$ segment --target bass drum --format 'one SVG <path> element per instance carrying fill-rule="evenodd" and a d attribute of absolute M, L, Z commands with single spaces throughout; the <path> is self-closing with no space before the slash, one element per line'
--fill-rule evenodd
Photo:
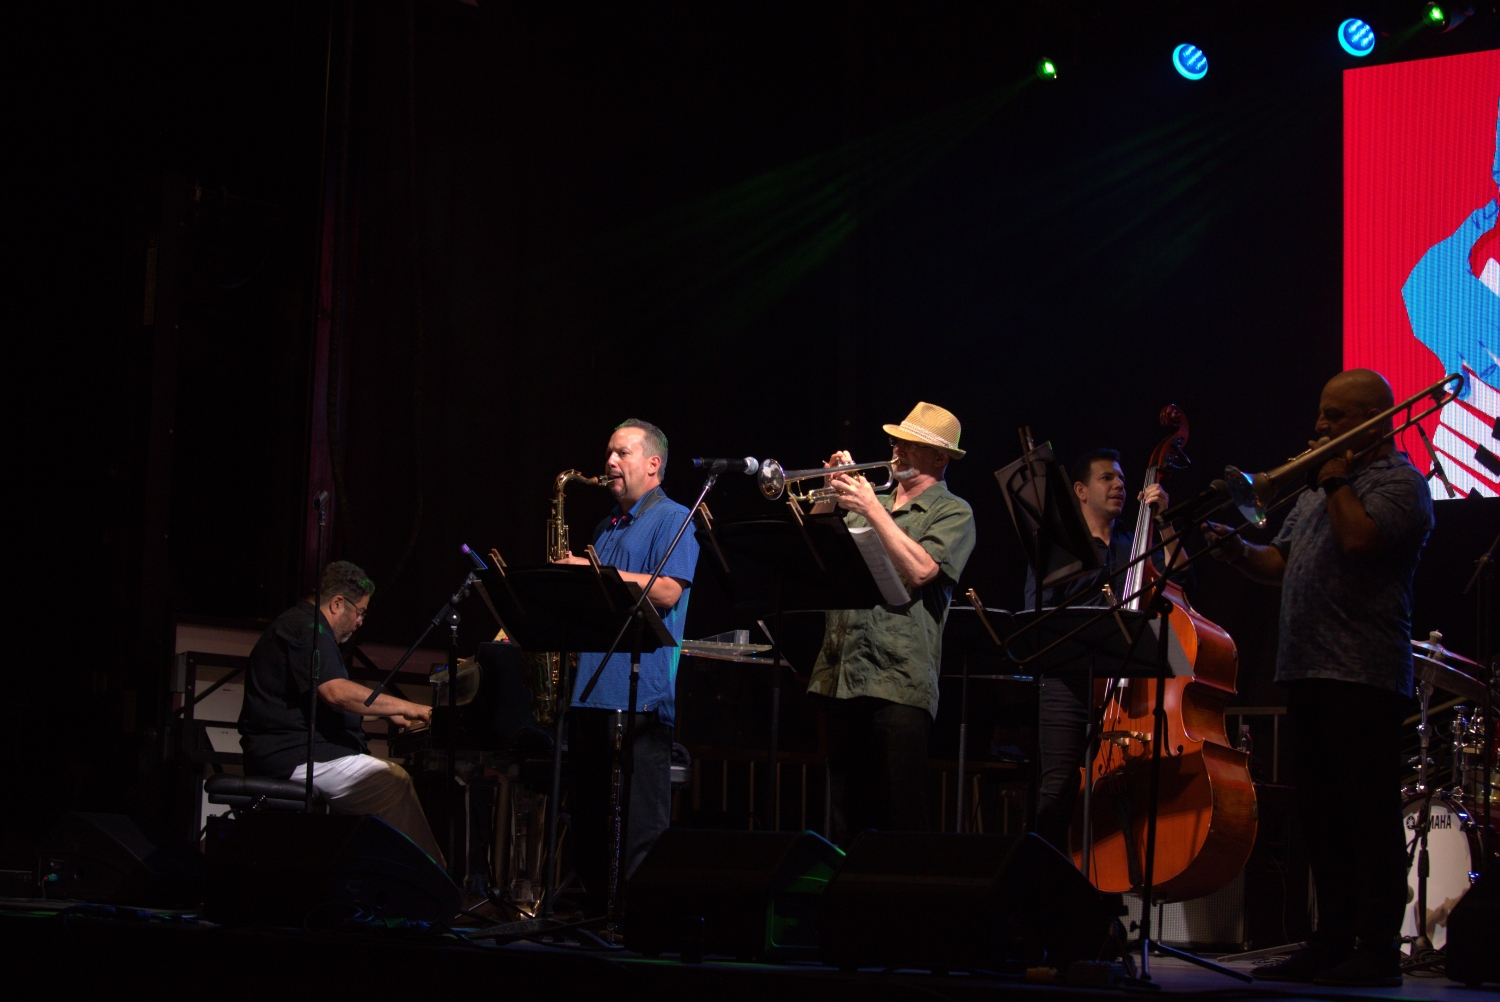
<path fill-rule="evenodd" d="M 1464 809 L 1454 799 L 1438 792 L 1430 798 L 1430 828 L 1428 836 L 1429 868 L 1426 891 L 1427 918 L 1426 932 L 1435 949 L 1442 949 L 1446 942 L 1448 916 L 1482 870 L 1482 855 L 1477 829 Z M 1417 936 L 1418 880 L 1417 854 L 1413 854 L 1408 873 L 1407 905 L 1401 932 L 1402 937 Z M 1408 844 L 1416 837 L 1424 797 L 1412 797 L 1405 802 L 1403 812 Z"/>

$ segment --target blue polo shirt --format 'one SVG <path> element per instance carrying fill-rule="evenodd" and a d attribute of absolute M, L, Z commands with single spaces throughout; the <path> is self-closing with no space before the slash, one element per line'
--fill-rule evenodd
<path fill-rule="evenodd" d="M 625 572 L 651 575 L 689 510 L 684 506 L 667 498 L 658 486 L 638 500 L 628 513 L 621 513 L 619 506 L 595 528 L 591 541 L 603 564 Z M 637 707 L 640 712 L 656 711 L 663 724 L 675 722 L 675 684 L 680 648 L 676 646 L 641 655 Z M 625 710 L 629 687 L 630 655 L 628 647 L 611 658 L 587 703 L 579 701 L 579 694 L 599 664 L 604 652 L 580 653 L 572 705 L 615 710 Z M 673 637 L 681 642 L 699 548 L 690 527 L 661 573 L 683 583 L 682 595 L 670 610 L 656 609 Z"/>

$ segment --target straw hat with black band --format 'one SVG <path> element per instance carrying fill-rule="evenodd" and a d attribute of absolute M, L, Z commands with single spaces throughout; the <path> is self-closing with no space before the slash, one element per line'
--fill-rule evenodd
<path fill-rule="evenodd" d="M 883 424 L 883 429 L 888 435 L 901 440 L 930 446 L 943 452 L 953 459 L 961 459 L 966 452 L 958 448 L 961 426 L 957 418 L 946 409 L 926 402 L 920 402 L 899 425 Z"/>

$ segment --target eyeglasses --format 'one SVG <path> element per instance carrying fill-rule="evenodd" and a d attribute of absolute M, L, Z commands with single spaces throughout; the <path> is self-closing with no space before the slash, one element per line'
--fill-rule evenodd
<path fill-rule="evenodd" d="M 899 439 L 893 436 L 888 436 L 888 443 L 893 449 L 898 447 L 910 450 L 915 449 L 934 449 L 934 447 L 921 443 L 912 442 L 907 440 Z"/>

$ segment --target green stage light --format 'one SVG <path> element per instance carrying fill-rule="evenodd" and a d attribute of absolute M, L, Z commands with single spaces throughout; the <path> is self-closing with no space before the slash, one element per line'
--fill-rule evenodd
<path fill-rule="evenodd" d="M 1055 80 L 1058 76 L 1058 70 L 1056 64 L 1049 58 L 1044 57 L 1037 62 L 1035 71 L 1038 78 L 1042 80 Z"/>
<path fill-rule="evenodd" d="M 1423 23 L 1428 27 L 1437 29 L 1446 33 L 1454 30 L 1468 18 L 1475 14 L 1475 9 L 1471 6 L 1463 9 L 1447 6 L 1437 2 L 1429 2 L 1426 6 Z"/>

